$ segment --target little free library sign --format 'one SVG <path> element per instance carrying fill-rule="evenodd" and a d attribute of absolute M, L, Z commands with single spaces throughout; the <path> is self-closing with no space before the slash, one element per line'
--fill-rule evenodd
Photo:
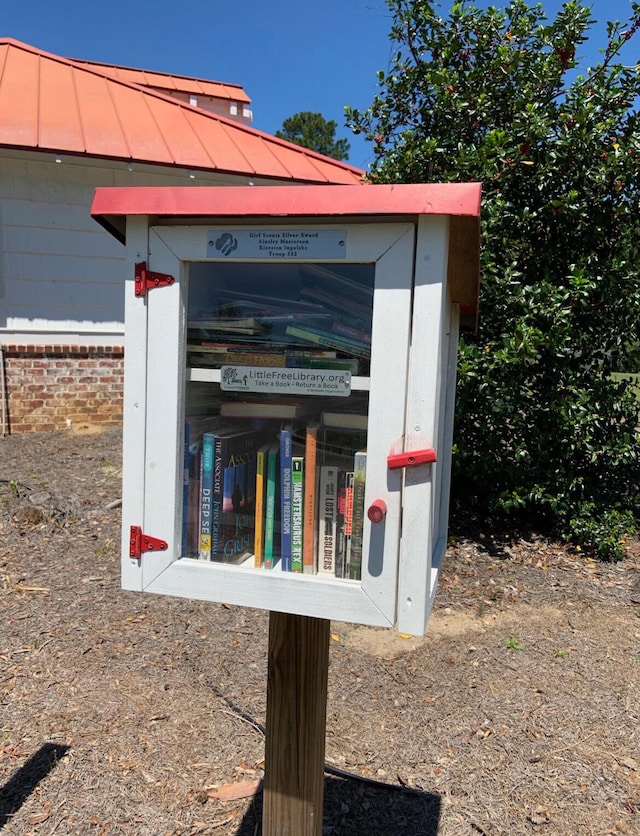
<path fill-rule="evenodd" d="M 345 397 L 351 393 L 351 375 L 349 371 L 325 369 L 306 370 L 234 366 L 222 366 L 220 387 L 224 391 L 263 392 L 287 394 L 326 395 Z"/>

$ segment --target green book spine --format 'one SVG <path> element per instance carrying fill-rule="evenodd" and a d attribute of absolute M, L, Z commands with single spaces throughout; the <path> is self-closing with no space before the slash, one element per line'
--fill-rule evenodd
<path fill-rule="evenodd" d="M 276 499 L 278 475 L 278 461 L 279 443 L 275 443 L 270 447 L 267 458 L 267 468 L 265 514 L 264 561 L 264 569 L 272 569 L 277 560 L 278 556 L 276 529 Z"/>
<path fill-rule="evenodd" d="M 292 511 L 291 540 L 291 571 L 299 573 L 303 572 L 303 530 L 304 508 L 304 458 L 300 456 L 293 456 L 292 461 Z"/>
<path fill-rule="evenodd" d="M 212 550 L 212 543 L 213 521 L 214 517 L 213 506 L 215 439 L 215 433 L 204 432 L 202 442 L 200 505 L 199 552 L 200 559 L 211 560 Z"/>
<path fill-rule="evenodd" d="M 353 579 L 360 579 L 363 553 L 364 511 L 366 464 L 366 451 L 358 451 L 354 457 L 353 505 L 351 552 L 348 563 L 348 578 Z"/>

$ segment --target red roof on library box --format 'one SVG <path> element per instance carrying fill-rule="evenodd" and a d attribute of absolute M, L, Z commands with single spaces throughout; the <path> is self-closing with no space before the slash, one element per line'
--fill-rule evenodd
<path fill-rule="evenodd" d="M 383 216 L 403 216 L 411 218 L 422 215 L 437 215 L 450 217 L 449 240 L 448 278 L 453 300 L 460 304 L 461 313 L 466 324 L 475 324 L 477 316 L 479 284 L 480 218 L 481 183 L 449 183 L 441 184 L 360 185 L 219 187 L 106 187 L 96 189 L 90 215 L 122 242 L 126 239 L 126 217 L 143 215 L 161 218 L 211 218 L 231 220 L 238 217 L 274 218 L 277 222 L 285 218 L 360 217 L 367 221 Z"/>

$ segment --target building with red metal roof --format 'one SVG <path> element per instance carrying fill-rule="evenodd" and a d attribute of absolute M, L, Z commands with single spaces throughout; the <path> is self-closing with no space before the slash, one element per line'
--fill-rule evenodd
<path fill-rule="evenodd" d="M 96 186 L 325 185 L 351 185 L 363 183 L 364 171 L 251 128 L 250 97 L 237 85 L 60 57 L 12 39 L 0 39 L 0 364 L 2 431 L 47 430 L 87 421 L 119 421 L 121 406 L 121 370 L 124 338 L 123 249 L 92 220 L 89 211 Z M 51 372 L 60 368 L 59 380 Z"/>
<path fill-rule="evenodd" d="M 291 182 L 329 184 L 353 184 L 361 181 L 363 172 L 356 168 L 258 131 L 238 122 L 176 98 L 177 94 L 187 94 L 196 99 L 198 88 L 210 98 L 231 96 L 229 86 L 190 79 L 191 87 L 178 77 L 62 58 L 11 39 L 1 39 L 0 44 L 0 149 L 29 150 L 138 164 L 160 165 L 179 169 Z"/>
<path fill-rule="evenodd" d="M 162 72 L 152 71 L 90 61 L 72 59 L 76 65 L 97 69 L 105 75 L 163 93 L 207 111 L 230 118 L 245 124 L 252 124 L 251 100 L 240 85 L 207 80 Z"/>

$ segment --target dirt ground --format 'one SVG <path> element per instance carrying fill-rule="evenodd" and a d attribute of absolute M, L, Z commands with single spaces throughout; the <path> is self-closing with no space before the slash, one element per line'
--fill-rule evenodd
<path fill-rule="evenodd" d="M 258 836 L 260 829 L 266 687 L 267 612 L 124 592 L 119 589 L 120 491 L 120 433 L 80 427 L 74 431 L 0 438 L 0 832 L 7 835 Z M 333 836 L 478 836 L 640 834 L 640 548 L 632 542 L 628 559 L 616 565 L 599 564 L 543 538 L 488 540 L 453 533 L 427 637 L 402 638 L 392 632 L 333 622 L 331 628 L 324 832 Z"/>

